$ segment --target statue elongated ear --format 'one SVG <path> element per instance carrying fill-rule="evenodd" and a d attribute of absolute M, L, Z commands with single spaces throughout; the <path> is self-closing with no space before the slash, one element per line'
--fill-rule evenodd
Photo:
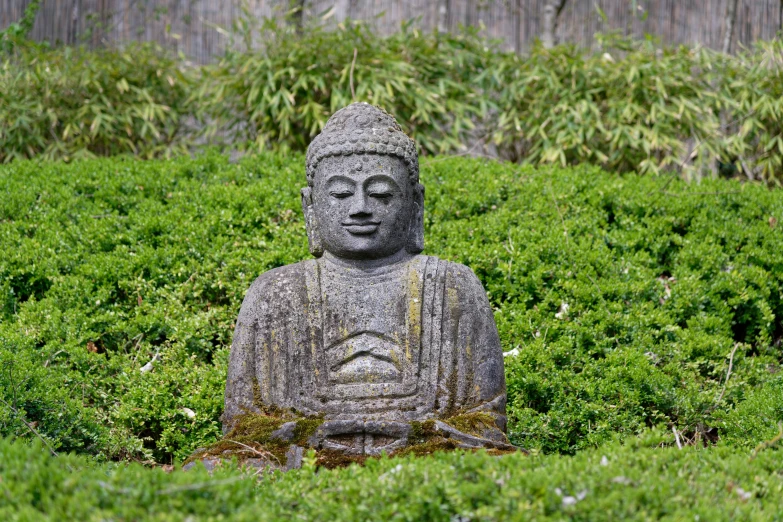
<path fill-rule="evenodd" d="M 321 257 L 324 252 L 323 245 L 317 220 L 312 205 L 312 190 L 309 186 L 301 189 L 302 205 L 308 239 L 309 250 L 312 255 L 317 258 Z"/>
<path fill-rule="evenodd" d="M 412 254 L 418 254 L 422 252 L 424 248 L 424 225 L 423 221 L 424 207 L 424 186 L 418 182 L 414 188 L 413 200 L 414 204 L 411 219 L 409 226 L 408 239 L 406 246 L 406 250 Z"/>

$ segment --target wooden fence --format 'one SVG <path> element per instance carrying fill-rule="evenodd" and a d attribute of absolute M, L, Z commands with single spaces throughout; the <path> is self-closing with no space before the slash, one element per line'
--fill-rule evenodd
<path fill-rule="evenodd" d="M 32 33 L 35 39 L 72 44 L 81 43 L 96 46 L 131 40 L 156 41 L 184 54 L 199 63 L 206 63 L 221 53 L 227 42 L 225 31 L 242 12 L 239 0 L 43 0 Z M 382 33 L 394 31 L 402 21 L 413 19 L 425 31 L 439 27 L 453 30 L 462 25 L 482 25 L 487 36 L 501 39 L 507 49 L 524 52 L 541 33 L 545 0 L 305 0 L 304 19 L 327 15 L 331 24 L 348 18 L 364 20 L 372 24 Z M 567 0 L 559 19 L 558 40 L 589 46 L 594 44 L 594 33 L 615 30 L 639 36 L 651 34 L 668 43 L 699 44 L 720 49 L 725 36 L 727 0 Z M 755 40 L 773 38 L 783 25 L 783 0 L 739 0 L 732 47 L 751 44 Z M 245 4 L 256 17 L 279 16 L 289 5 L 289 0 L 245 0 Z M 0 0 L 0 29 L 19 19 L 30 0 Z"/>

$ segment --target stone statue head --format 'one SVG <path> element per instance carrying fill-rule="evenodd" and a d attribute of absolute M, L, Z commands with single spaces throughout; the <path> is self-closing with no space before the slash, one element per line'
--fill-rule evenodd
<path fill-rule="evenodd" d="M 307 150 L 306 167 L 308 186 L 302 189 L 302 204 L 307 229 L 310 252 L 319 258 L 325 250 L 338 257 L 357 259 L 379 259 L 393 255 L 404 249 L 413 255 L 423 251 L 423 208 L 424 188 L 419 182 L 418 158 L 414 142 L 405 135 L 393 117 L 381 109 L 366 103 L 355 103 L 336 112 L 327 122 L 323 130 L 312 142 Z"/>

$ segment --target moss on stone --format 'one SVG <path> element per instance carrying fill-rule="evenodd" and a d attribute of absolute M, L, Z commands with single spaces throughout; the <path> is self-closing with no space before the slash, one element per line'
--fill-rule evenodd
<path fill-rule="evenodd" d="M 403 456 L 410 455 L 421 456 L 430 455 L 438 451 L 452 451 L 458 448 L 458 444 L 456 441 L 438 436 L 434 436 L 421 442 L 413 444 L 394 452 L 391 456 Z"/>
<path fill-rule="evenodd" d="M 347 455 L 339 451 L 324 449 L 316 452 L 316 466 L 328 469 L 334 469 L 348 466 L 355 463 L 362 466 L 368 458 L 373 458 L 362 455 Z"/>
<path fill-rule="evenodd" d="M 435 425 L 434 419 L 421 422 L 417 421 L 410 421 L 411 431 L 409 437 L 409 445 L 419 444 L 427 441 L 436 436 Z"/>
<path fill-rule="evenodd" d="M 483 431 L 487 429 L 497 429 L 495 419 L 491 414 L 484 412 L 475 412 L 473 413 L 466 413 L 455 415 L 442 420 L 443 422 L 464 433 L 470 434 L 479 437 L 483 437 Z"/>
<path fill-rule="evenodd" d="M 236 458 L 241 462 L 249 458 L 256 458 L 264 454 L 270 455 L 270 460 L 277 460 L 281 466 L 286 464 L 286 453 L 292 444 L 307 448 L 309 440 L 325 420 L 324 416 L 298 417 L 288 410 L 277 410 L 275 415 L 250 413 L 239 415 L 236 419 L 233 428 L 223 439 L 208 447 L 191 455 L 185 463 L 207 457 Z M 389 456 L 402 456 L 409 455 L 424 456 L 439 451 L 452 451 L 458 448 L 458 442 L 444 437 L 436 431 L 434 419 L 423 421 L 410 421 L 411 428 L 407 446 L 394 452 Z M 481 412 L 460 414 L 442 420 L 451 426 L 465 433 L 482 437 L 482 431 L 488 428 L 496 428 L 494 418 L 491 414 Z M 331 469 L 348 466 L 353 463 L 363 465 L 367 459 L 375 457 L 346 455 L 338 451 L 323 449 L 316 452 L 317 466 Z M 293 432 L 293 438 L 289 443 L 270 436 L 286 422 L 296 422 Z M 493 454 L 504 454 L 510 452 L 499 450 L 488 450 Z"/>
<path fill-rule="evenodd" d="M 317 417 L 309 417 L 301 418 L 296 421 L 296 425 L 293 432 L 293 443 L 302 446 L 306 446 L 309 440 L 313 435 L 317 429 L 324 422 L 324 418 L 322 415 Z"/>
<path fill-rule="evenodd" d="M 286 453 L 290 444 L 271 438 L 271 434 L 289 420 L 284 417 L 250 413 L 246 413 L 236 417 L 231 431 L 220 440 L 206 448 L 190 456 L 184 463 L 210 456 L 225 458 L 236 457 L 241 461 L 248 458 L 255 458 L 269 454 L 282 464 L 286 463 Z"/>
<path fill-rule="evenodd" d="M 276 416 L 261 414 L 242 414 L 237 417 L 232 429 L 224 438 L 234 440 L 241 442 L 250 441 L 264 443 L 269 441 L 271 433 L 280 428 L 286 421 L 286 419 Z"/>

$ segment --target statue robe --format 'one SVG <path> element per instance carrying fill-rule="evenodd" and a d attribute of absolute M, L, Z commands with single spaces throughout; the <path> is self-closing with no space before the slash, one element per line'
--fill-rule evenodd
<path fill-rule="evenodd" d="M 324 259 L 313 259 L 271 270 L 258 277 L 248 292 L 240 309 L 231 350 L 225 399 L 224 430 L 228 430 L 237 414 L 259 411 L 265 405 L 294 409 L 303 415 L 324 415 L 327 420 L 407 421 L 446 418 L 458 413 L 483 412 L 491 414 L 504 432 L 506 394 L 502 353 L 492 311 L 481 283 L 468 267 L 433 257 L 420 255 L 369 276 L 359 270 L 337 266 Z"/>

